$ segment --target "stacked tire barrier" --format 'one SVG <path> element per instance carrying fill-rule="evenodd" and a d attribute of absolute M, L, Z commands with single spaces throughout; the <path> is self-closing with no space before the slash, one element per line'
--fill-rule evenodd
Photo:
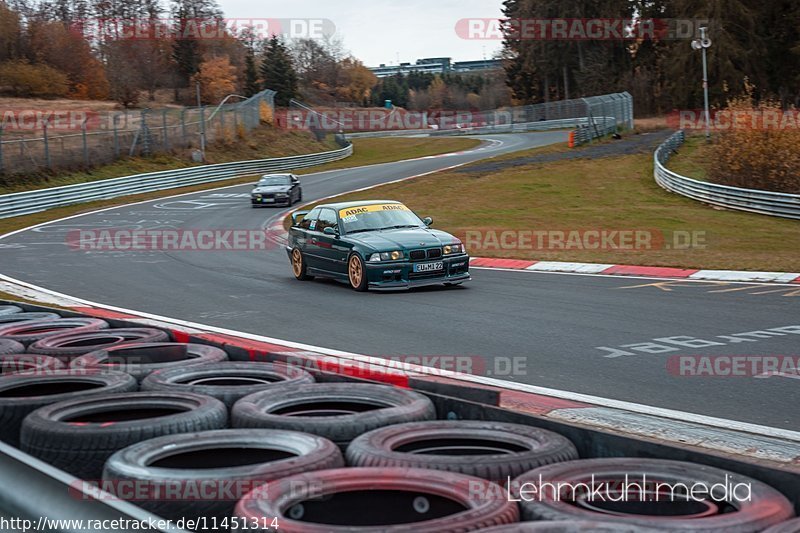
<path fill-rule="evenodd" d="M 461 532 L 466 531 L 736 531 L 798 531 L 789 498 L 761 480 L 701 463 L 642 457 L 581 457 L 582 444 L 551 428 L 494 420 L 491 412 L 466 420 L 431 396 L 416 390 L 297 368 L 282 361 L 242 361 L 229 348 L 192 342 L 174 332 L 88 317 L 40 317 L 42 312 L 0 307 L 0 316 L 36 315 L 0 326 L 0 440 L 104 490 L 100 498 L 131 501 L 141 509 L 195 530 L 322 532 L 357 531 Z M 750 498 L 741 501 L 731 493 L 692 501 L 647 483 L 646 479 L 683 486 L 699 482 L 707 484 L 748 484 Z M 589 488 L 596 478 L 607 483 L 616 499 L 595 501 Z M 640 486 L 637 498 L 619 499 L 620 484 L 630 480 Z M 566 482 L 573 487 L 568 494 L 557 487 L 530 498 L 532 488 L 543 480 L 546 487 Z"/>

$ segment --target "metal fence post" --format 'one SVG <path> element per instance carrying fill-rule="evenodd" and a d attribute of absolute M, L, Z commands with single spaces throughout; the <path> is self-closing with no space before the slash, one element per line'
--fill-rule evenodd
<path fill-rule="evenodd" d="M 180 115 L 181 126 L 182 142 L 182 146 L 188 146 L 187 137 L 187 131 L 185 118 L 186 112 L 186 108 L 182 108 Z"/>
<path fill-rule="evenodd" d="M 88 145 L 87 132 L 87 128 L 86 123 L 87 125 L 88 118 L 83 121 L 81 125 L 82 135 L 82 146 L 83 150 L 84 164 L 88 167 L 90 163 L 89 160 Z"/>
<path fill-rule="evenodd" d="M 169 151 L 169 145 L 167 125 L 167 110 L 163 108 L 162 113 L 163 139 L 163 146 L 165 151 Z"/>
<path fill-rule="evenodd" d="M 119 116 L 118 114 L 114 114 L 112 118 L 113 139 L 113 143 L 114 157 L 115 159 L 119 157 L 120 151 L 119 140 L 118 135 L 117 120 Z"/>
<path fill-rule="evenodd" d="M 47 168 L 51 168 L 50 152 L 49 149 L 48 132 L 47 134 L 49 120 L 45 120 L 43 123 L 43 138 L 44 142 L 45 162 Z"/>

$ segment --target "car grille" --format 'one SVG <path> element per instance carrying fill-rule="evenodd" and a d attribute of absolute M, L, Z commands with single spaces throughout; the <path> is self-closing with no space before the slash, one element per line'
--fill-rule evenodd
<path fill-rule="evenodd" d="M 428 259 L 437 259 L 442 257 L 442 248 L 432 248 L 428 249 L 411 250 L 410 254 L 410 259 L 413 261 L 418 261 Z"/>

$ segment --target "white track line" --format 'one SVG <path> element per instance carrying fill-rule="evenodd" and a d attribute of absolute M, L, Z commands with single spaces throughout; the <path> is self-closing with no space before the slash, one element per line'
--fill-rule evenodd
<path fill-rule="evenodd" d="M 731 420 L 633 403 L 578 393 L 465 374 L 454 374 L 456 378 L 479 384 L 580 402 L 666 418 L 800 442 L 800 432 L 786 430 Z M 96 307 L 123 313 L 138 315 L 145 318 L 167 322 L 189 328 L 236 336 L 247 339 L 281 345 L 302 350 L 307 350 L 360 362 L 374 364 L 382 359 L 300 343 L 251 334 L 214 326 L 206 325 L 104 304 L 71 296 L 0 274 L 0 279 L 57 297 L 72 300 L 90 307 Z M 22 232 L 63 221 L 116 209 L 157 201 L 151 199 L 144 201 L 110 207 L 86 213 L 78 214 L 16 230 L 0 236 L 0 240 Z M 626 277 L 632 279 L 661 279 L 675 281 L 677 278 L 640 278 L 633 276 L 619 276 L 595 274 L 525 271 L 529 273 L 613 277 Z M 239 184 L 163 197 L 156 200 L 161 200 L 242 186 Z M 411 365 L 405 365 L 409 371 L 442 376 L 444 371 Z M 488 270 L 497 270 L 513 272 L 524 272 L 520 270 L 494 268 L 470 267 Z M 464 163 L 450 168 L 468 164 Z"/>
<path fill-rule="evenodd" d="M 708 426 L 800 442 L 800 432 L 696 414 L 561 390 L 507 381 L 476 375 L 464 374 L 410 364 L 397 364 L 393 362 L 391 367 L 413 373 L 449 377 L 492 387 L 547 396 L 642 414 Z M 363 363 L 374 364 L 387 363 L 384 359 L 269 337 L 142 312 L 74 297 L 47 289 L 0 274 L 0 279 L 39 291 L 56 297 L 69 299 L 85 305 L 138 316 L 149 319 L 164 322 L 191 329 L 227 335 L 284 346 L 300 350 L 310 351 Z"/>

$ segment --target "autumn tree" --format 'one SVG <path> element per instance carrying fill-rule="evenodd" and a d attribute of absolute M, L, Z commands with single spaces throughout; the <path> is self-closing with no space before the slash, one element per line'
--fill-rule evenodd
<path fill-rule="evenodd" d="M 340 99 L 364 105 L 368 103 L 372 88 L 377 84 L 377 77 L 357 59 L 349 57 L 339 62 L 340 72 L 336 89 L 336 95 Z"/>
<path fill-rule="evenodd" d="M 201 63 L 198 73 L 193 77 L 192 81 L 200 84 L 201 101 L 206 104 L 216 104 L 222 101 L 227 95 L 235 93 L 237 81 L 236 70 L 230 63 L 229 58 L 224 57 L 212 58 Z"/>
<path fill-rule="evenodd" d="M 46 22 L 34 21 L 29 24 L 27 37 L 31 47 L 32 63 L 44 63 L 66 74 L 69 80 L 71 97 L 82 99 L 103 99 L 109 96 L 109 86 L 104 67 L 94 55 L 92 48 L 81 33 L 76 29 L 57 22 Z"/>

